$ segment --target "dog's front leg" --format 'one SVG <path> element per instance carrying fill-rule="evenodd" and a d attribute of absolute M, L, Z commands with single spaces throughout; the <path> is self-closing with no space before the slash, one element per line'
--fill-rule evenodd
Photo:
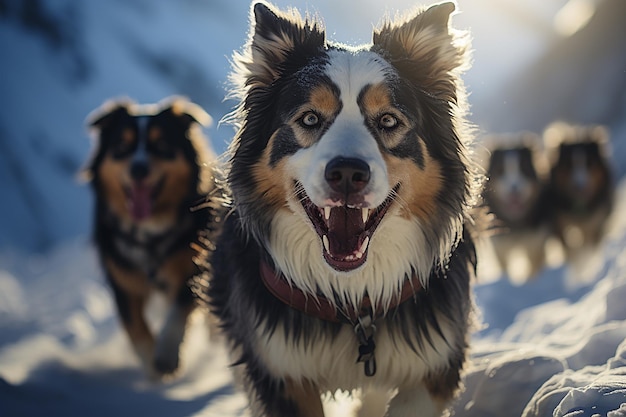
<path fill-rule="evenodd" d="M 285 396 L 290 400 L 294 402 L 298 411 L 297 417 L 324 417 L 324 414 L 319 390 L 315 385 L 307 381 L 299 383 L 287 380 L 285 384 Z"/>
<path fill-rule="evenodd" d="M 152 363 L 154 344 L 154 338 L 150 331 L 144 316 L 144 309 L 146 301 L 145 296 L 129 293 L 112 281 L 111 283 L 115 298 L 118 313 L 127 334 L 134 350 L 141 361 L 142 365 L 148 374 L 153 374 Z"/>
<path fill-rule="evenodd" d="M 154 367 L 157 372 L 163 375 L 174 373 L 179 368 L 179 357 L 180 347 L 183 341 L 186 330 L 188 318 L 194 307 L 194 302 L 191 290 L 186 284 L 180 288 L 178 295 L 172 301 L 163 327 L 157 339 L 154 358 Z"/>
<path fill-rule="evenodd" d="M 429 392 L 426 387 L 422 385 L 414 387 L 401 387 L 396 395 L 391 401 L 387 413 L 384 417 L 440 417 L 445 409 L 445 402 L 434 398 Z"/>
<path fill-rule="evenodd" d="M 252 417 L 324 417 L 320 393 L 317 386 L 307 381 L 293 381 L 289 379 L 285 380 L 281 383 L 275 380 L 267 378 L 263 378 L 255 381 L 250 384 L 240 378 L 239 380 L 244 383 L 250 401 L 249 405 Z M 236 372 L 235 375 L 241 377 L 246 377 L 241 373 Z"/>

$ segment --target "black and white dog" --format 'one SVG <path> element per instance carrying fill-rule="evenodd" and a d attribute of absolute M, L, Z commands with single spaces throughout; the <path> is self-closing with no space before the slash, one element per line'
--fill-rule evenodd
<path fill-rule="evenodd" d="M 420 10 L 405 19 L 387 23 L 374 33 L 372 45 L 355 48 L 328 42 L 320 22 L 301 19 L 295 11 L 282 12 L 265 3 L 254 4 L 251 33 L 245 51 L 235 57 L 234 94 L 241 102 L 233 116 L 239 130 L 232 144 L 228 181 L 233 201 L 219 234 L 207 250 L 206 295 L 234 351 L 235 372 L 247 392 L 253 416 L 324 416 L 320 395 L 327 392 L 377 389 L 391 394 L 386 416 L 440 416 L 459 387 L 467 348 L 472 309 L 470 284 L 476 265 L 474 245 L 467 226 L 479 179 L 468 157 L 469 134 L 463 119 L 466 105 L 460 74 L 468 65 L 466 37 L 448 27 L 454 4 L 444 3 Z"/>
<path fill-rule="evenodd" d="M 551 209 L 548 200 L 547 162 L 544 155 L 541 136 L 530 132 L 519 132 L 506 134 L 494 134 L 484 139 L 489 155 L 486 167 L 488 180 L 485 184 L 483 195 L 487 208 L 494 217 L 494 230 L 489 238 L 501 270 L 516 282 L 523 282 L 533 277 L 546 265 L 546 247 L 550 234 Z"/>

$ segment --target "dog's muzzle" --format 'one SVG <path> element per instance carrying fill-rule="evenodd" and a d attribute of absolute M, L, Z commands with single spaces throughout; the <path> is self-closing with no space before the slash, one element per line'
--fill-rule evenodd
<path fill-rule="evenodd" d="M 392 190 L 382 204 L 373 208 L 366 200 L 368 186 L 372 178 L 372 174 L 369 164 L 362 159 L 346 157 L 335 157 L 328 162 L 324 171 L 324 179 L 328 187 L 326 200 L 332 203 L 322 207 L 315 205 L 308 196 L 303 187 L 296 183 L 299 199 L 321 240 L 325 260 L 335 270 L 345 272 L 353 270 L 363 265 L 366 261 L 370 239 L 379 224 L 386 213 L 389 206 L 393 200 L 392 195 L 398 191 L 399 184 Z"/>

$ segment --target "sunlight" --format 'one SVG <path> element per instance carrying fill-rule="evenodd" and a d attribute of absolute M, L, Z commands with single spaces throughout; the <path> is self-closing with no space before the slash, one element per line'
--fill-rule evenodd
<path fill-rule="evenodd" d="M 532 275 L 532 269 L 530 261 L 522 247 L 518 247 L 513 249 L 509 256 L 507 272 L 511 283 L 518 286 L 525 284 L 530 276 Z"/>
<path fill-rule="evenodd" d="M 591 18 L 595 12 L 595 2 L 592 0 L 570 0 L 559 10 L 554 19 L 554 25 L 556 32 L 565 37 L 570 36 L 585 26 Z"/>

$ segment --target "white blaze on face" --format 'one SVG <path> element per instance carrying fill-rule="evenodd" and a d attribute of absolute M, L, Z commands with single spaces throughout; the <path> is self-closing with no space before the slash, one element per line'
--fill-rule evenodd
<path fill-rule="evenodd" d="M 372 52 L 329 51 L 330 60 L 325 69 L 325 73 L 339 89 L 342 108 L 332 124 L 315 145 L 297 152 L 290 160 L 290 166 L 294 171 L 296 179 L 301 183 L 312 202 L 319 207 L 338 205 L 329 198 L 329 187 L 324 178 L 325 167 L 334 157 L 356 158 L 368 163 L 370 171 L 370 181 L 364 191 L 364 206 L 375 208 L 383 203 L 390 190 L 388 182 L 386 166 L 376 141 L 366 126 L 366 120 L 359 107 L 358 101 L 359 95 L 366 86 L 385 82 L 385 74 L 389 69 L 388 65 Z"/>
<path fill-rule="evenodd" d="M 515 152 L 506 152 L 503 156 L 503 171 L 501 176 L 494 180 L 494 187 L 499 199 L 501 199 L 507 211 L 507 215 L 513 218 L 524 215 L 533 196 L 533 184 L 523 171 L 522 166 L 522 162 L 519 153 Z"/>
<path fill-rule="evenodd" d="M 503 188 L 503 194 L 507 195 L 511 193 L 520 191 L 522 185 L 524 180 L 523 174 L 521 170 L 521 163 L 518 152 L 508 152 L 504 155 L 503 168 L 503 174 L 500 180 Z"/>

